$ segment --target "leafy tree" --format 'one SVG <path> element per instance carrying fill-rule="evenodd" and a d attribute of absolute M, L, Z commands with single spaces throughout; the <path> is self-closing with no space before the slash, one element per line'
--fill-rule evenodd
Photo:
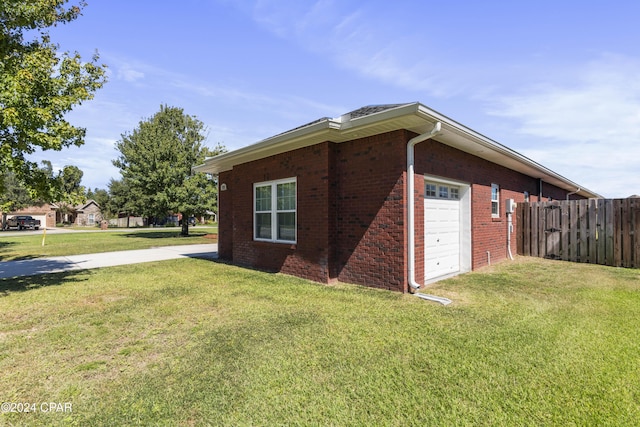
<path fill-rule="evenodd" d="M 60 150 L 65 147 L 82 145 L 86 129 L 73 126 L 64 119 L 64 115 L 83 102 L 93 98 L 93 93 L 106 82 L 105 65 L 97 65 L 98 57 L 96 53 L 90 62 L 83 62 L 79 54 L 66 52 L 58 54 L 59 46 L 51 42 L 48 29 L 53 26 L 67 23 L 76 19 L 86 5 L 84 1 L 69 7 L 64 7 L 69 0 L 0 0 L 0 170 L 13 172 L 16 179 L 25 184 L 33 197 L 49 199 L 56 187 L 51 182 L 51 178 L 26 157 L 38 150 Z M 5 184 L 4 175 L 0 175 L 0 192 Z"/>
<path fill-rule="evenodd" d="M 138 128 L 131 133 L 122 135 L 116 146 L 121 155 L 112 163 L 120 169 L 124 184 L 129 188 L 130 204 L 134 210 L 150 218 L 164 218 L 170 213 L 182 213 L 182 235 L 188 235 L 188 217 L 202 215 L 213 207 L 216 189 L 213 181 L 203 174 L 192 174 L 191 168 L 203 162 L 205 157 L 212 153 L 201 144 L 205 140 L 203 123 L 194 117 L 185 114 L 182 109 L 163 105 L 158 113 L 149 119 L 140 122 Z"/>
<path fill-rule="evenodd" d="M 93 189 L 95 190 L 88 189 L 86 194 L 86 198 L 94 200 L 100 207 L 104 218 L 109 217 L 107 209 L 109 201 L 109 194 L 107 190 L 98 188 Z"/>
<path fill-rule="evenodd" d="M 85 188 L 81 184 L 83 173 L 78 167 L 67 165 L 57 175 L 56 180 L 58 187 L 57 191 L 58 195 L 57 202 L 59 207 L 59 211 L 66 216 L 72 213 L 75 207 L 86 200 Z"/>
<path fill-rule="evenodd" d="M 67 165 L 59 173 L 57 177 L 59 183 L 61 194 L 61 198 L 66 202 L 75 205 L 82 203 L 86 200 L 86 195 L 85 188 L 80 184 L 84 173 L 78 167 Z"/>
<path fill-rule="evenodd" d="M 0 177 L 4 183 L 4 191 L 0 192 L 0 212 L 2 212 L 2 228 L 5 228 L 8 213 L 34 205 L 41 205 L 46 202 L 42 200 L 37 200 L 33 198 L 30 191 L 18 180 L 13 172 L 4 170 Z M 47 176 L 47 180 L 53 188 L 55 186 L 55 181 L 53 177 L 53 169 L 50 161 L 42 161 L 42 167 L 37 168 L 37 172 L 43 176 Z"/>
<path fill-rule="evenodd" d="M 7 218 L 7 213 L 24 208 L 33 204 L 33 201 L 25 187 L 18 181 L 12 172 L 5 171 L 2 178 L 4 181 L 5 187 L 4 191 L 0 194 L 0 212 L 2 212 L 2 229 L 5 229 Z"/>
<path fill-rule="evenodd" d="M 106 207 L 107 214 L 109 215 L 118 217 L 121 213 L 127 214 L 127 215 L 136 213 L 133 208 L 131 202 L 130 191 L 126 184 L 122 180 L 115 180 L 112 178 L 108 184 L 109 198 Z"/>

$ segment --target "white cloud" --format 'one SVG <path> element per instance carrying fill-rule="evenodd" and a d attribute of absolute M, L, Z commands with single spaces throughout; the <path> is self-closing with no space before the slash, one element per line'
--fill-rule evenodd
<path fill-rule="evenodd" d="M 404 22 L 389 20 L 375 4 L 361 3 L 356 7 L 350 2 L 338 2 L 330 0 L 320 0 L 313 3 L 266 0 L 256 0 L 251 16 L 258 25 L 280 37 L 327 58 L 337 66 L 369 79 L 381 82 L 397 88 L 411 91 L 424 92 L 426 96 L 445 98 L 457 95 L 471 88 L 475 91 L 483 90 L 478 84 L 470 81 L 469 67 L 458 68 L 440 57 L 436 37 L 426 39 L 422 28 L 413 28 Z M 473 80 L 487 77 L 479 74 Z"/>
<path fill-rule="evenodd" d="M 146 76 L 143 72 L 133 69 L 129 64 L 125 64 L 118 67 L 117 76 L 118 78 L 128 82 L 134 82 L 138 80 L 142 79 Z"/>
<path fill-rule="evenodd" d="M 591 184 L 593 190 L 615 197 L 623 197 L 640 192 L 640 168 L 636 160 L 640 157 L 640 74 L 640 61 L 615 55 L 604 55 L 583 67 L 570 86 L 547 83 L 524 88 L 516 95 L 498 98 L 490 114 L 510 119 L 521 135 L 535 138 L 535 147 L 520 149 L 524 154 L 550 167 L 555 165 L 563 170 L 570 171 L 576 181 Z"/>

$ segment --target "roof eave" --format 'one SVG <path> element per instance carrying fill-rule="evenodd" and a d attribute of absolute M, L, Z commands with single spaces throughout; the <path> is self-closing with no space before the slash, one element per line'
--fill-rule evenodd
<path fill-rule="evenodd" d="M 356 118 L 345 116 L 335 119 L 326 119 L 271 137 L 252 145 L 207 159 L 204 164 L 193 167 L 194 171 L 215 174 L 230 170 L 236 165 L 327 141 L 339 143 L 399 129 L 406 129 L 419 134 L 426 132 L 438 121 L 442 123 L 442 131 L 433 138 L 441 143 L 535 178 L 569 191 L 575 191 L 580 187 L 580 195 L 590 198 L 598 198 L 602 197 L 511 149 L 459 123 L 444 115 L 417 102 L 414 102 Z"/>
<path fill-rule="evenodd" d="M 237 164 L 244 163 L 295 149 L 313 145 L 320 142 L 330 140 L 332 135 L 340 129 L 340 123 L 332 119 L 325 119 L 304 127 L 298 128 L 263 140 L 257 143 L 229 152 L 205 159 L 205 162 L 192 168 L 194 172 L 199 172 L 215 174 L 230 170 Z"/>

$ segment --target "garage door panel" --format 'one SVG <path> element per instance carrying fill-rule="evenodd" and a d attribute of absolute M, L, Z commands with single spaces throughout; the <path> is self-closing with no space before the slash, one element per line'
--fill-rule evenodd
<path fill-rule="evenodd" d="M 425 279 L 429 280 L 441 276 L 454 273 L 460 271 L 460 201 L 456 199 L 434 198 L 425 198 L 424 208 L 425 212 Z"/>

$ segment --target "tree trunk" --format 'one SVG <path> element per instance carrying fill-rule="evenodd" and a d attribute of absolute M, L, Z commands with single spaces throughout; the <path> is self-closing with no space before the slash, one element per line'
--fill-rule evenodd
<path fill-rule="evenodd" d="M 182 216 L 182 223 L 181 236 L 185 237 L 189 236 L 189 224 L 188 219 L 189 217 L 183 213 Z"/>

